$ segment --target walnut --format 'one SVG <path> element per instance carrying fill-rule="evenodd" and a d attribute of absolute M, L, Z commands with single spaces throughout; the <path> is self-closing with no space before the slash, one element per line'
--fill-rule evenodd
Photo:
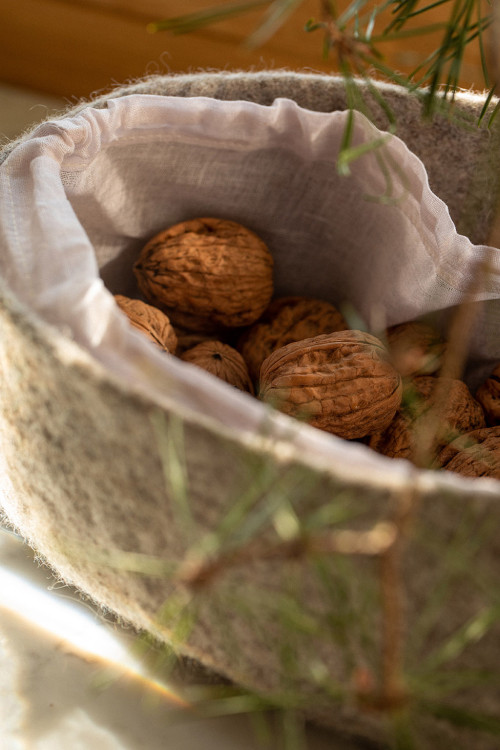
<path fill-rule="evenodd" d="M 386 333 L 387 345 L 392 356 L 394 367 L 405 377 L 435 373 L 440 369 L 446 349 L 446 343 L 435 329 L 430 325 L 417 321 L 412 321 L 389 327 Z"/>
<path fill-rule="evenodd" d="M 272 301 L 260 319 L 244 332 L 237 343 L 237 347 L 247 363 L 251 377 L 256 382 L 259 376 L 261 364 L 274 350 L 290 343 L 322 334 L 345 330 L 348 326 L 340 312 L 331 303 L 318 299 L 296 296 L 279 297 Z"/>
<path fill-rule="evenodd" d="M 369 436 L 368 442 L 368 446 L 380 454 L 393 458 L 403 458 L 411 460 L 415 448 L 413 439 L 412 422 L 403 412 L 398 411 L 389 425 L 385 430 L 375 432 Z"/>
<path fill-rule="evenodd" d="M 435 468 L 442 468 L 446 470 L 455 472 L 468 477 L 488 477 L 500 479 L 500 426 L 494 426 L 475 430 L 459 437 L 442 449 L 435 462 Z"/>
<path fill-rule="evenodd" d="M 219 341 L 203 341 L 185 352 L 179 357 L 184 361 L 193 363 L 239 389 L 253 394 L 254 390 L 245 361 L 236 349 Z"/>
<path fill-rule="evenodd" d="M 158 309 L 162 309 L 168 316 L 173 324 L 175 329 L 181 329 L 193 333 L 206 335 L 207 338 L 218 339 L 227 329 L 223 326 L 216 324 L 213 320 L 199 315 L 187 313 L 177 309 L 171 308 L 161 305 L 157 302 L 153 302 L 154 305 L 159 305 Z"/>
<path fill-rule="evenodd" d="M 177 336 L 177 344 L 176 355 L 179 357 L 188 350 L 193 348 L 199 344 L 205 342 L 217 340 L 223 343 L 227 343 L 223 337 L 223 331 L 219 330 L 215 332 L 209 331 L 195 331 L 180 327 L 176 325 L 174 328 Z"/>
<path fill-rule="evenodd" d="M 175 332 L 167 315 L 155 307 L 137 299 L 134 299 L 121 295 L 116 294 L 114 298 L 119 307 L 127 316 L 132 326 L 139 330 L 162 349 L 170 353 L 175 354 L 177 346 L 177 337 Z"/>
<path fill-rule="evenodd" d="M 500 362 L 495 367 L 490 375 L 485 381 L 476 391 L 476 398 L 483 407 L 488 425 L 493 426 L 500 424 Z"/>
<path fill-rule="evenodd" d="M 157 234 L 143 248 L 134 266 L 134 270 L 140 290 L 149 301 L 166 312 L 173 322 L 198 331 L 203 330 L 203 321 L 208 321 L 208 326 L 219 325 L 231 327 L 249 325 L 259 318 L 269 303 L 273 293 L 273 258 L 265 243 L 252 231 L 234 221 L 212 218 L 201 218 L 179 223 Z"/>
<path fill-rule="evenodd" d="M 395 458 L 413 459 L 416 453 L 418 440 L 426 439 L 426 431 L 432 427 L 429 416 L 436 407 L 435 396 L 438 380 L 432 376 L 418 376 L 411 380 L 404 389 L 402 403 L 393 420 L 385 430 L 372 435 L 368 443 L 371 448 L 384 455 Z M 440 385 L 446 380 L 446 399 L 440 401 L 439 430 L 437 434 L 431 436 L 434 447 L 436 451 L 461 434 L 485 426 L 484 415 L 480 404 L 476 401 L 463 381 L 445 378 L 440 380 Z"/>
<path fill-rule="evenodd" d="M 260 398 L 292 416 L 305 418 L 312 425 L 347 439 L 356 439 L 378 430 L 383 430 L 391 421 L 400 404 L 402 393 L 402 378 L 390 363 L 388 352 L 380 340 L 370 334 L 353 330 L 320 335 L 286 345 L 274 351 L 262 364 L 260 376 Z"/>

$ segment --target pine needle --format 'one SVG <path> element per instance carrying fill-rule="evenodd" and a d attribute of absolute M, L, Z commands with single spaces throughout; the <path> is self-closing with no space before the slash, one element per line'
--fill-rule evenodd
<path fill-rule="evenodd" d="M 209 25 L 242 15 L 242 14 L 270 4 L 272 0 L 248 0 L 244 2 L 232 2 L 221 4 L 199 11 L 171 18 L 149 23 L 147 29 L 149 33 L 154 33 L 162 31 L 168 31 L 176 35 L 191 33 Z"/>

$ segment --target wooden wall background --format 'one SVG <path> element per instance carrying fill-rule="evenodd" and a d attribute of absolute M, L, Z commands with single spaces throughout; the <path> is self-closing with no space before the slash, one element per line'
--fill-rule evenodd
<path fill-rule="evenodd" d="M 295 70 L 309 69 L 326 72 L 335 71 L 333 60 L 323 61 L 321 54 L 322 41 L 321 32 L 307 33 L 302 30 L 308 18 L 318 15 L 319 0 L 308 0 L 294 12 L 280 32 L 258 50 L 250 51 L 243 46 L 244 38 L 258 25 L 262 9 L 185 36 L 173 36 L 165 32 L 154 34 L 147 33 L 147 24 L 152 21 L 210 7 L 217 4 L 217 0 L 0 0 L 0 80 L 72 100 L 146 74 L 161 72 L 188 72 L 204 69 L 276 69 L 285 67 Z M 411 39 L 386 45 L 387 60 L 400 70 L 409 71 L 429 52 L 431 43 Z M 483 88 L 478 47 L 474 46 L 467 51 L 461 84 L 466 88 Z M 432 18 L 428 13 L 428 22 L 440 20 L 444 10 L 448 13 L 449 3 L 435 9 Z"/>

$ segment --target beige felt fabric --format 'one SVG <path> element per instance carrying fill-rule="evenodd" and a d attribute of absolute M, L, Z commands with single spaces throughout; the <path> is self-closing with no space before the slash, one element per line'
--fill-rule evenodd
<path fill-rule="evenodd" d="M 173 566 L 223 520 L 247 492 L 258 474 L 268 481 L 253 498 L 254 507 L 272 509 L 284 494 L 304 518 L 328 503 L 346 509 L 342 527 L 364 529 L 391 515 L 411 497 L 419 497 L 418 513 L 404 569 L 408 623 L 414 623 L 440 579 L 443 549 L 460 547 L 463 528 L 476 551 L 453 580 L 439 616 L 408 658 L 414 668 L 454 631 L 491 604 L 487 591 L 498 564 L 498 541 L 493 532 L 500 518 L 497 482 L 458 481 L 455 477 L 413 471 L 406 464 L 397 469 L 380 457 L 372 473 L 356 470 L 356 461 L 332 468 L 321 449 L 327 437 L 309 431 L 312 449 L 304 454 L 279 432 L 273 435 L 234 430 L 211 415 L 203 416 L 179 403 L 156 400 L 113 373 L 72 339 L 71 331 L 49 326 L 12 293 L 4 279 L 0 286 L 1 365 L 0 420 L 2 505 L 8 519 L 62 577 L 138 628 L 146 628 L 169 642 L 176 619 L 157 616 L 169 595 L 187 597 L 185 590 L 175 589 L 168 575 L 135 573 L 142 556 L 161 558 Z M 293 686 L 305 697 L 307 715 L 340 730 L 380 741 L 384 730 L 378 716 L 358 710 L 351 700 L 333 704 L 327 688 L 318 681 L 318 664 L 325 664 L 336 685 L 351 685 L 356 666 L 375 668 L 381 639 L 377 565 L 374 561 L 352 556 L 340 570 L 333 559 L 328 564 L 328 577 L 335 584 L 328 594 L 307 563 L 258 563 L 230 570 L 200 601 L 196 625 L 182 651 L 246 686 L 270 692 Z M 476 243 L 487 241 L 494 189 L 477 166 L 490 136 L 482 130 L 462 130 L 442 118 L 426 128 L 419 122 L 418 109 L 402 92 L 392 89 L 387 94 L 402 117 L 398 133 L 428 168 L 431 187 L 448 205 L 456 224 L 466 220 L 465 199 L 471 187 L 484 199 L 467 234 Z M 333 78 L 285 73 L 155 77 L 114 91 L 112 97 L 141 93 L 243 99 L 270 105 L 278 96 L 294 98 L 301 106 L 322 112 L 344 108 L 342 84 Z M 487 669 L 498 662 L 500 631 L 497 625 L 465 651 L 459 666 Z M 461 702 L 494 712 L 500 698 L 497 687 L 464 690 Z M 423 718 L 417 722 L 433 748 L 444 746 L 454 739 L 446 725 Z M 309 617 L 300 628 L 291 628 L 282 615 L 289 595 L 299 596 L 300 610 Z M 180 466 L 187 479 L 191 519 L 183 512 L 183 495 L 175 480 Z M 352 613 L 347 625 L 332 628 L 327 612 Z M 465 730 L 460 734 L 471 746 L 494 750 L 489 737 L 471 739 Z M 287 643 L 296 657 L 295 669 L 284 668 L 282 643 Z M 480 99 L 464 98 L 464 112 L 479 112 Z M 352 446 L 348 456 L 364 455 L 364 446 Z M 3 150 L 15 160 L 16 143 Z M 103 107 L 109 97 L 100 97 L 92 106 Z"/>

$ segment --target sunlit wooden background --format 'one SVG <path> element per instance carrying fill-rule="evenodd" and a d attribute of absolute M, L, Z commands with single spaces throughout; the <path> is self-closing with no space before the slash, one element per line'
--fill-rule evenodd
<path fill-rule="evenodd" d="M 219 0 L 0 0 L 0 81 L 67 98 L 85 97 L 97 91 L 107 90 L 112 86 L 150 73 L 189 72 L 205 69 L 253 70 L 282 68 L 331 72 L 335 70 L 334 59 L 322 60 L 322 37 L 320 32 L 306 33 L 303 26 L 309 18 L 319 16 L 319 0 L 307 0 L 291 15 L 283 28 L 261 48 L 249 52 L 243 41 L 256 28 L 264 10 L 255 11 L 187 35 L 173 36 L 165 32 L 152 34 L 146 30 L 149 22 L 207 8 L 219 4 Z M 383 50 L 390 65 L 402 71 L 409 71 L 425 58 L 441 37 L 438 33 L 433 39 L 419 37 L 386 44 Z M 483 79 L 478 45 L 469 47 L 463 64 L 461 84 L 464 88 L 483 89 Z M 426 23 L 433 23 L 447 17 L 451 3 L 446 3 L 426 14 Z"/>

